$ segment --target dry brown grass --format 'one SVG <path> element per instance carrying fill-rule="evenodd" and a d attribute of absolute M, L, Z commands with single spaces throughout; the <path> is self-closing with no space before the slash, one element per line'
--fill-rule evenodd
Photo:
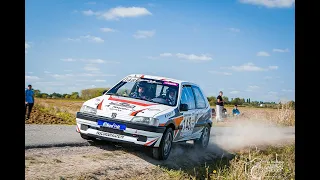
<path fill-rule="evenodd" d="M 53 108 L 57 110 L 58 111 L 67 112 L 71 114 L 76 114 L 77 111 L 79 111 L 82 105 L 85 100 L 80 100 L 62 99 L 52 99 L 36 98 L 34 103 L 42 106 L 46 108 Z"/>
<path fill-rule="evenodd" d="M 167 174 L 174 179 L 193 179 L 222 180 L 250 180 L 273 179 L 286 179 L 290 180 L 295 178 L 295 147 L 292 143 L 292 145 L 276 147 L 267 147 L 263 149 L 259 149 L 255 147 L 245 149 L 235 154 L 235 157 L 231 160 L 224 158 L 219 159 L 213 163 L 183 171 L 170 170 L 163 168 Z"/>
<path fill-rule="evenodd" d="M 279 108 L 277 109 L 268 108 L 264 108 L 244 107 L 240 107 L 238 108 L 242 115 L 236 120 L 245 121 L 259 121 L 269 123 L 274 125 L 287 126 L 294 126 L 295 124 L 295 110 L 291 109 L 288 105 L 284 104 Z M 219 123 L 215 123 L 215 125 L 223 126 L 227 126 L 229 124 L 233 122 L 234 118 L 232 118 L 232 111 L 233 107 L 226 107 L 228 114 L 230 118 L 225 118 L 225 122 Z"/>

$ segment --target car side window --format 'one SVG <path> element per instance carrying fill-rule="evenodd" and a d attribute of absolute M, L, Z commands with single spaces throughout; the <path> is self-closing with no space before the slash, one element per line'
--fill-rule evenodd
<path fill-rule="evenodd" d="M 201 92 L 200 88 L 196 86 L 192 86 L 193 91 L 194 91 L 196 101 L 195 105 L 196 103 L 196 108 L 199 109 L 207 108 L 206 107 L 206 102 L 202 92 Z"/>
<path fill-rule="evenodd" d="M 195 109 L 195 103 L 194 96 L 192 90 L 190 86 L 187 86 L 183 87 L 181 95 L 181 99 L 180 103 L 183 104 L 188 104 L 189 110 L 194 109 Z"/>

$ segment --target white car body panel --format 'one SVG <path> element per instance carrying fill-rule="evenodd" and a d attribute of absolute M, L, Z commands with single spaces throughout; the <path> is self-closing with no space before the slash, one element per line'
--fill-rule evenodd
<path fill-rule="evenodd" d="M 201 136 L 203 127 L 197 127 L 195 126 L 201 118 L 202 121 L 211 119 L 211 110 L 209 105 L 206 109 L 192 110 L 183 113 L 188 114 L 192 117 L 192 128 L 186 130 L 186 120 L 183 114 L 179 112 L 178 107 L 179 103 L 175 106 L 171 106 L 137 99 L 113 95 L 104 95 L 90 99 L 83 103 L 82 105 L 97 109 L 94 118 L 102 118 L 102 120 L 106 120 L 111 122 L 115 119 L 116 123 L 127 124 L 125 129 L 119 134 L 109 131 L 105 131 L 97 130 L 101 127 L 96 120 L 89 120 L 90 113 L 87 117 L 83 115 L 78 117 L 78 112 L 76 117 L 77 128 L 77 132 L 87 135 L 93 136 L 97 138 L 101 137 L 105 137 L 109 139 L 118 140 L 146 146 L 159 147 L 166 125 L 170 124 L 170 123 L 174 125 L 174 137 L 173 142 L 183 141 L 193 139 L 197 139 Z M 154 127 L 160 130 L 149 130 L 147 125 L 139 124 L 132 124 L 131 120 L 136 116 L 139 116 L 157 118 L 159 121 L 159 127 Z M 177 102 L 180 102 L 181 88 L 183 84 L 193 84 L 187 82 L 163 77 L 151 76 L 146 76 L 144 77 L 160 80 L 164 79 L 179 84 L 179 89 Z M 138 141 L 137 136 L 145 136 L 147 141 Z M 130 75 L 124 78 L 131 77 L 139 77 L 142 75 Z M 81 129 L 81 125 L 86 125 L 89 129 Z M 203 114 L 206 114 L 208 112 L 209 116 L 202 117 Z M 187 136 L 183 136 L 184 132 Z M 119 130 L 115 132 L 121 132 Z M 201 114 L 201 116 L 196 115 Z"/>

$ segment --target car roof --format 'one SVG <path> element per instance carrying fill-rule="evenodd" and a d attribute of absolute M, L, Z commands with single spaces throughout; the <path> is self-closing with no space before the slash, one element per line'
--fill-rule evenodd
<path fill-rule="evenodd" d="M 128 76 L 135 77 L 145 78 L 158 80 L 162 80 L 169 81 L 181 84 L 188 84 L 198 86 L 197 84 L 187 81 L 183 80 L 180 80 L 172 78 L 165 77 L 161 76 L 157 76 L 144 74 L 131 74 L 127 76 L 128 78 Z"/>

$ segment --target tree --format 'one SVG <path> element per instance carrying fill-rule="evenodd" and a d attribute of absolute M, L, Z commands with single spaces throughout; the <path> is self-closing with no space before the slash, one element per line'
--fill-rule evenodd
<path fill-rule="evenodd" d="M 41 91 L 39 90 L 34 90 L 34 96 L 40 98 L 41 98 Z"/>
<path fill-rule="evenodd" d="M 42 93 L 41 96 L 43 98 L 47 98 L 48 96 L 48 94 L 46 93 Z"/>
<path fill-rule="evenodd" d="M 79 92 L 72 92 L 70 98 L 73 99 L 78 99 L 79 97 Z"/>
<path fill-rule="evenodd" d="M 210 106 L 214 106 L 216 102 L 216 97 L 212 96 L 208 97 L 207 98 L 209 102 Z"/>
<path fill-rule="evenodd" d="M 223 96 L 224 105 L 225 104 L 229 104 L 229 101 L 227 96 Z"/>

